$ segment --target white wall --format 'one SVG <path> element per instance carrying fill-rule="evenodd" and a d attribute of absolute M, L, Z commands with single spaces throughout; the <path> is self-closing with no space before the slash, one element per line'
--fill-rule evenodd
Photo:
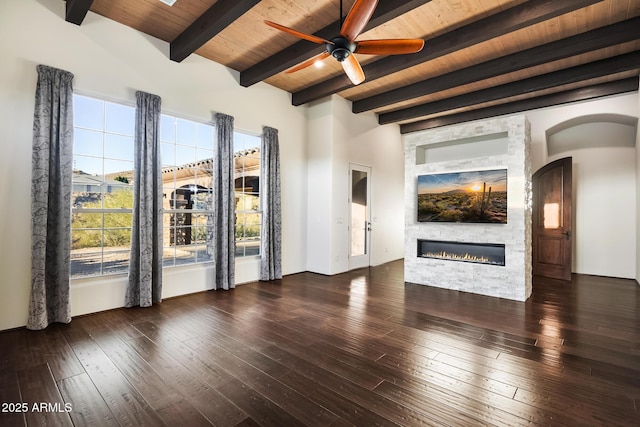
<path fill-rule="evenodd" d="M 371 167 L 371 220 L 372 224 L 371 241 L 371 265 L 377 265 L 404 257 L 404 224 L 404 159 L 402 139 L 397 125 L 379 126 L 376 114 L 370 113 L 354 115 L 351 113 L 352 103 L 342 98 L 334 95 L 335 138 L 337 145 L 334 167 L 335 178 L 334 187 L 336 208 L 333 218 L 344 218 L 342 226 L 336 229 L 340 232 L 336 237 L 337 247 L 335 253 L 340 258 L 336 266 L 338 271 L 348 271 L 349 234 L 347 229 L 349 213 L 349 162 Z"/>
<path fill-rule="evenodd" d="M 238 73 L 193 54 L 180 64 L 170 61 L 168 44 L 89 12 L 81 27 L 64 21 L 65 2 L 61 0 L 15 0 L 0 2 L 0 125 L 3 130 L 0 142 L 0 198 L 3 202 L 0 227 L 0 330 L 26 325 L 30 284 L 30 199 L 32 126 L 37 63 L 66 69 L 74 74 L 74 87 L 79 92 L 134 104 L 136 89 L 161 95 L 163 111 L 206 122 L 218 111 L 235 116 L 236 129 L 259 133 L 263 124 L 278 128 L 281 143 L 283 224 L 283 273 L 290 274 L 306 270 L 306 225 L 307 158 L 306 147 L 307 130 L 306 107 L 291 107 L 289 94 L 265 84 L 244 88 L 238 85 Z M 125 276 L 113 276 L 108 278 L 76 280 L 72 284 L 72 316 L 123 306 Z M 166 297 L 212 288 L 205 266 L 165 269 L 164 293 Z M 258 276 L 258 260 L 238 260 L 236 277 L 238 283 L 256 280 Z"/>
<path fill-rule="evenodd" d="M 569 156 L 573 158 L 574 203 L 573 258 L 572 272 L 576 273 L 627 278 L 636 278 L 638 267 L 638 227 L 637 196 L 638 168 L 636 167 L 637 147 L 616 147 L 577 149 L 548 156 L 545 132 L 550 128 L 571 119 L 587 115 L 616 114 L 638 117 L 640 109 L 638 105 L 638 92 L 585 102 L 530 111 L 526 114 L 531 123 L 532 135 L 532 168 L 534 172 L 550 161 Z"/>
<path fill-rule="evenodd" d="M 312 104 L 308 110 L 308 177 L 307 198 L 299 200 L 302 206 L 305 201 L 309 213 L 308 226 L 306 237 L 307 253 L 307 260 L 306 267 L 308 271 L 324 274 L 331 274 L 332 247 L 330 237 L 332 222 L 333 197 L 332 193 L 333 179 L 333 142 L 332 133 L 333 125 L 332 106 L 331 102 L 320 101 Z"/>
<path fill-rule="evenodd" d="M 351 114 L 351 102 L 335 95 L 310 105 L 309 110 L 309 212 L 321 212 L 328 217 L 320 219 L 310 215 L 307 265 L 309 270 L 324 274 L 334 274 L 348 270 L 349 236 L 348 232 L 349 218 L 349 164 L 353 163 L 372 167 L 371 200 L 372 212 L 371 265 L 377 265 L 403 257 L 404 213 L 403 202 L 404 158 L 400 134 L 397 125 L 379 126 L 375 115 L 371 113 L 355 115 Z"/>
<path fill-rule="evenodd" d="M 616 148 L 591 148 L 566 152 L 549 158 L 549 162 L 571 155 L 573 166 L 573 236 L 572 271 L 577 273 L 626 278 L 635 278 L 636 238 L 637 231 L 635 202 L 636 186 L 635 148 Z"/>
<path fill-rule="evenodd" d="M 601 98 L 594 100 L 563 105 L 528 111 L 525 114 L 531 124 L 531 136 L 532 140 L 531 153 L 532 171 L 534 172 L 548 163 L 545 132 L 552 127 L 571 119 L 588 115 L 607 114 L 618 114 L 637 117 L 640 113 L 640 107 L 638 103 L 639 97 L 638 92 Z"/>

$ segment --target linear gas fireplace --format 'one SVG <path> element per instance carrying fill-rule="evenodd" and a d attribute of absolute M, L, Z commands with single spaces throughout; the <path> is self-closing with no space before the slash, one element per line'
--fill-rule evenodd
<path fill-rule="evenodd" d="M 474 243 L 443 241 L 418 239 L 417 244 L 417 253 L 418 257 L 484 264 L 501 266 L 505 266 L 505 244 Z"/>

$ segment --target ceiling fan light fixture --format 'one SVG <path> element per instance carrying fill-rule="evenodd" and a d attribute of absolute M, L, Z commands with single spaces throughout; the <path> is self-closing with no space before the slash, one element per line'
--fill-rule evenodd
<path fill-rule="evenodd" d="M 347 59 L 347 57 L 352 53 L 348 50 L 343 48 L 340 48 L 336 49 L 332 49 L 331 54 L 338 62 L 342 62 Z"/>
<path fill-rule="evenodd" d="M 371 18 L 379 0 L 355 0 L 347 16 L 342 21 L 342 0 L 340 4 L 341 26 L 339 36 L 330 40 L 314 35 L 301 32 L 267 20 L 263 21 L 269 26 L 304 40 L 319 44 L 325 44 L 325 51 L 298 64 L 286 70 L 285 73 L 289 74 L 306 68 L 330 56 L 334 57 L 342 66 L 343 70 L 354 85 L 362 83 L 365 79 L 364 71 L 357 58 L 353 53 L 375 55 L 386 55 L 416 53 L 424 47 L 424 39 L 392 39 L 370 40 L 358 42 L 356 40 Z"/>
<path fill-rule="evenodd" d="M 169 6 L 173 6 L 176 2 L 178 0 L 159 0 L 163 3 Z"/>
<path fill-rule="evenodd" d="M 326 46 L 327 51 L 339 62 L 342 62 L 348 58 L 354 51 L 357 44 L 349 42 L 346 38 L 342 37 L 337 37 L 331 40 L 331 44 L 327 43 Z"/>

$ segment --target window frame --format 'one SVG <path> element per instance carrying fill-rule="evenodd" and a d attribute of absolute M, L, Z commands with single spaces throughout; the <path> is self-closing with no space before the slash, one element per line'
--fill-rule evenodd
<path fill-rule="evenodd" d="M 74 234 L 79 231 L 95 231 L 100 232 L 100 246 L 89 247 L 96 250 L 86 252 L 87 255 L 99 256 L 99 267 L 96 272 L 73 273 L 74 264 L 74 255 L 79 258 L 84 254 L 81 250 L 75 253 L 72 247 L 70 255 L 70 280 L 98 278 L 128 274 L 129 268 L 128 261 L 125 269 L 105 270 L 105 255 L 109 253 L 127 253 L 125 260 L 129 259 L 130 244 L 132 225 L 117 227 L 106 227 L 105 215 L 114 214 L 133 214 L 133 197 L 130 208 L 105 208 L 105 195 L 112 194 L 111 188 L 116 187 L 133 189 L 125 183 L 118 185 L 106 181 L 108 173 L 104 170 L 107 161 L 124 162 L 130 162 L 132 167 L 131 172 L 134 168 L 133 147 L 131 151 L 132 157 L 127 159 L 106 155 L 107 145 L 110 137 L 131 139 L 133 144 L 135 138 L 135 105 L 89 94 L 74 91 L 74 135 L 73 160 L 76 161 L 76 157 L 81 158 L 98 160 L 102 162 L 101 171 L 101 180 L 99 184 L 82 184 L 75 180 L 76 176 L 74 166 L 74 175 L 72 180 L 70 238 L 72 246 Z M 75 118 L 78 101 L 77 96 L 101 103 L 102 110 L 101 129 L 78 125 Z M 131 124 L 134 128 L 131 134 L 108 130 L 108 105 L 113 105 L 117 107 L 125 107 L 131 111 Z M 99 133 L 101 140 L 101 155 L 77 153 L 76 140 L 76 130 L 87 132 Z M 100 207 L 96 208 L 77 207 L 73 205 L 75 193 L 83 193 L 74 191 L 82 185 L 100 187 Z M 114 230 L 128 230 L 129 243 L 126 248 L 110 251 L 110 246 L 105 246 L 105 235 Z M 100 215 L 100 227 L 74 227 L 74 220 L 77 214 L 91 214 Z M 96 191 L 87 191 L 87 193 L 99 193 Z M 81 168 L 76 170 L 82 172 Z"/>
<path fill-rule="evenodd" d="M 163 200 L 167 200 L 170 205 L 173 199 L 175 205 L 176 198 L 172 199 L 171 195 L 181 189 L 187 190 L 186 185 L 177 186 L 176 172 L 186 167 L 195 170 L 196 174 L 189 178 L 193 181 L 188 184 L 189 189 L 198 188 L 198 171 L 208 170 L 196 166 L 203 159 L 198 159 L 196 155 L 198 148 L 210 152 L 212 161 L 215 154 L 215 144 L 217 143 L 215 135 L 215 126 L 213 122 L 200 120 L 169 112 L 161 112 L 159 142 L 162 154 L 161 175 L 168 169 L 172 169 L 173 175 L 172 181 L 173 185 L 168 187 L 163 179 L 162 189 L 163 193 Z M 210 264 L 214 262 L 213 254 L 210 259 L 198 260 L 198 256 L 202 253 L 196 246 L 204 243 L 206 254 L 207 240 L 199 242 L 197 238 L 193 239 L 193 231 L 202 226 L 197 224 L 190 224 L 189 245 L 176 245 L 173 241 L 179 237 L 180 227 L 184 230 L 187 226 L 181 227 L 171 222 L 171 215 L 189 214 L 191 219 L 203 215 L 213 215 L 213 206 L 209 209 L 192 208 L 184 209 L 167 207 L 163 207 L 162 211 L 163 245 L 163 268 L 187 267 L 189 266 Z M 179 165 L 165 163 L 164 148 L 170 144 L 174 150 L 172 156 L 174 163 L 178 163 L 178 148 L 183 147 L 189 149 L 194 148 L 194 157 L 192 162 Z M 178 143 L 178 121 L 187 122 L 194 124 L 194 136 L 193 145 Z M 211 132 L 211 145 L 207 148 L 198 145 L 198 125 L 206 126 Z M 177 253 L 180 247 L 190 246 L 196 249 L 193 261 L 178 262 Z M 172 119 L 174 126 L 172 141 L 165 140 L 162 124 L 166 118 Z M 169 249 L 173 249 L 173 264 L 167 264 L 165 253 Z M 211 166 L 211 181 L 210 194 L 213 195 L 213 166 Z M 166 215 L 169 215 L 169 221 L 165 222 Z M 173 189 L 172 193 L 164 191 L 168 189 Z M 197 196 L 198 191 L 190 191 Z M 172 229 L 174 233 L 171 237 Z"/>
<path fill-rule="evenodd" d="M 121 227 L 106 227 L 106 215 L 113 214 L 133 214 L 133 204 L 129 207 L 116 208 L 112 207 L 105 207 L 105 195 L 110 194 L 115 185 L 107 180 L 106 164 L 110 161 L 117 161 L 130 162 L 132 169 L 121 172 L 135 174 L 134 157 L 129 158 L 107 155 L 108 136 L 132 139 L 135 151 L 135 104 L 98 95 L 74 91 L 74 101 L 78 96 L 101 103 L 101 118 L 94 117 L 90 120 L 101 121 L 101 129 L 93 128 L 91 123 L 80 127 L 74 119 L 74 137 L 77 130 L 99 133 L 102 140 L 100 156 L 89 151 L 76 152 L 76 138 L 74 138 L 74 162 L 77 156 L 101 162 L 102 173 L 94 176 L 100 176 L 101 182 L 97 180 L 95 184 L 76 181 L 75 168 L 71 203 L 75 201 L 74 194 L 83 192 L 75 190 L 86 184 L 89 195 L 93 193 L 100 194 L 100 208 L 89 208 L 81 206 L 71 206 L 71 230 L 69 238 L 73 238 L 75 232 L 82 230 L 100 232 L 100 246 L 87 246 L 90 250 L 85 254 L 94 257 L 90 262 L 100 262 L 96 270 L 82 273 L 76 273 L 71 276 L 71 280 L 96 279 L 128 274 L 129 269 L 128 260 L 126 269 L 114 269 L 105 267 L 108 261 L 104 258 L 110 251 L 110 246 L 105 246 L 106 242 L 105 234 L 110 230 L 129 230 L 129 244 L 112 252 L 129 252 L 132 228 L 132 224 Z M 234 163 L 234 200 L 247 195 L 257 197 L 257 209 L 236 209 L 236 215 L 234 219 L 234 228 L 238 227 L 239 215 L 257 215 L 257 222 L 246 222 L 246 216 L 244 220 L 244 225 L 258 227 L 258 236 L 247 236 L 245 228 L 240 236 L 234 238 L 236 257 L 241 260 L 260 259 L 262 252 L 262 246 L 263 232 L 262 228 L 263 210 L 263 200 L 260 189 L 262 169 L 261 159 L 262 141 L 262 134 L 238 129 L 234 129 L 233 154 L 235 159 L 236 149 L 236 142 L 239 137 L 255 139 L 257 151 L 258 167 L 257 177 L 258 183 L 258 191 L 254 193 L 244 188 L 238 192 L 235 186 L 236 172 Z M 109 104 L 134 110 L 127 117 L 132 120 L 126 124 L 128 130 L 133 123 L 134 129 L 131 135 L 108 130 L 107 117 Z M 193 123 L 195 127 L 196 138 L 198 131 L 197 125 L 207 126 L 213 134 L 211 145 L 204 148 L 198 145 L 197 140 L 192 145 L 185 145 L 195 149 L 203 148 L 211 152 L 211 160 L 215 159 L 216 143 L 215 124 L 211 121 L 205 121 L 169 112 L 161 111 L 160 127 L 163 122 L 163 117 L 168 117 L 172 119 L 175 127 L 178 120 Z M 163 242 L 163 268 L 169 268 L 209 264 L 213 262 L 213 256 L 209 259 L 198 260 L 198 256 L 194 255 L 193 261 L 181 263 L 176 262 L 175 251 L 181 246 L 170 244 L 164 235 Z M 175 172 L 183 166 L 192 168 L 195 172 L 191 184 L 198 188 L 198 172 L 202 170 L 209 170 L 213 172 L 213 164 L 210 169 L 202 169 L 198 164 L 201 160 L 196 153 L 193 163 L 169 166 L 163 161 L 161 167 L 162 173 L 167 168 L 174 168 L 174 173 L 172 184 L 174 193 L 180 188 Z M 74 228 L 74 219 L 76 214 L 93 214 L 100 215 L 99 227 L 84 226 Z M 174 137 L 171 143 L 162 138 L 163 131 L 161 127 L 159 141 L 161 151 L 166 148 L 163 144 L 174 144 L 173 162 L 178 163 L 178 155 L 175 146 L 185 146 L 178 141 L 177 131 L 174 127 Z M 195 201 L 193 206 L 188 213 L 198 217 L 198 221 L 202 216 L 213 215 L 213 209 L 203 209 Z M 164 222 L 166 215 L 185 214 L 185 209 L 163 207 L 162 211 L 163 223 L 163 233 L 167 227 Z M 246 247 L 239 253 L 238 244 L 257 240 L 258 244 L 256 249 L 258 253 L 248 253 Z M 169 247 L 174 249 L 173 264 L 165 264 L 164 250 Z M 207 227 L 205 222 L 203 226 L 197 221 L 190 225 L 192 232 L 202 226 Z M 192 245 L 206 244 L 206 234 L 204 240 L 193 239 Z M 163 180 L 162 188 L 164 196 L 170 199 L 172 195 L 164 193 L 168 188 Z M 79 252 L 75 254 L 78 258 L 77 262 L 82 262 L 84 252 Z M 75 249 L 71 249 L 71 262 L 73 267 Z M 132 188 L 131 184 L 122 182 L 122 188 Z M 209 193 L 213 194 L 213 181 L 210 187 L 206 187 Z M 74 102 L 74 110 L 77 108 L 77 102 Z M 243 163 L 242 174 L 246 170 Z M 200 192 L 196 191 L 195 196 Z"/>
<path fill-rule="evenodd" d="M 243 130 L 234 129 L 234 159 L 236 151 L 235 148 L 236 138 L 236 134 L 251 138 L 255 138 L 259 141 L 257 145 L 259 166 L 258 173 L 258 209 L 236 209 L 236 220 L 235 224 L 237 233 L 237 225 L 238 214 L 250 215 L 251 214 L 257 214 L 259 219 L 258 223 L 259 231 L 257 239 L 252 239 L 248 238 L 244 234 L 241 238 L 235 237 L 234 241 L 235 247 L 235 257 L 243 260 L 250 259 L 261 259 L 262 253 L 263 229 L 262 225 L 263 211 L 263 200 L 261 187 L 262 183 L 262 167 L 261 160 L 262 142 L 263 136 L 260 134 Z M 257 240 L 259 243 L 257 249 L 258 252 L 254 254 L 248 254 L 243 250 L 244 255 L 238 255 L 238 242 L 248 242 L 253 240 Z M 235 165 L 234 168 L 234 200 L 238 193 L 235 188 Z M 253 193 L 243 191 L 239 194 L 251 194 Z"/>

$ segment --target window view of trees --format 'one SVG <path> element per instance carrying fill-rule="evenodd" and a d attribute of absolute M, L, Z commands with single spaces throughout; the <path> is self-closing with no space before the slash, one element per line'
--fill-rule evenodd
<path fill-rule="evenodd" d="M 133 191 L 129 188 L 123 188 L 104 195 L 103 200 L 99 201 L 84 203 L 82 211 L 73 213 L 72 222 L 74 232 L 77 230 L 72 239 L 72 249 L 78 249 L 99 247 L 103 241 L 106 247 L 130 246 L 131 238 L 131 226 L 132 220 L 131 213 L 96 213 L 91 211 L 102 211 L 104 206 L 106 212 L 112 209 L 118 210 L 124 206 L 130 207 L 133 200 Z M 90 233 L 86 231 L 105 229 L 107 233 Z"/>
<path fill-rule="evenodd" d="M 72 202 L 71 269 L 72 278 L 127 272 L 131 239 L 132 211 L 133 205 L 135 108 L 94 98 L 74 95 L 74 162 Z M 213 172 L 215 133 L 212 125 L 162 114 L 160 132 L 163 192 L 163 263 L 166 267 L 211 261 L 214 249 L 211 243 L 214 177 Z M 261 210 L 259 194 L 261 137 L 237 132 L 234 135 L 234 159 L 236 218 L 236 257 L 260 255 Z"/>
<path fill-rule="evenodd" d="M 128 268 L 133 200 L 133 190 L 130 183 L 133 177 L 133 142 L 135 111 L 133 107 L 108 102 L 83 96 L 74 95 L 74 162 L 72 204 L 71 273 L 72 277 L 77 277 L 126 272 Z"/>

